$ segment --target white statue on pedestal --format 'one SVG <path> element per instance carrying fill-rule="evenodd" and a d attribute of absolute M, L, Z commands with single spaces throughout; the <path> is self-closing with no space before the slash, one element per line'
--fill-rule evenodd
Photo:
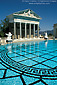
<path fill-rule="evenodd" d="M 12 35 L 10 31 L 7 35 L 6 33 L 7 37 L 6 41 L 12 41 L 11 37 Z"/>
<path fill-rule="evenodd" d="M 41 35 L 40 33 L 40 37 L 41 39 Z"/>
<path fill-rule="evenodd" d="M 48 36 L 46 31 L 45 33 L 45 37 L 43 38 L 48 39 Z"/>

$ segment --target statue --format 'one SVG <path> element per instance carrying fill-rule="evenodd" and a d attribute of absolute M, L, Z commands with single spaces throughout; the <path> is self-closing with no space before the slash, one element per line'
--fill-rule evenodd
<path fill-rule="evenodd" d="M 40 33 L 40 37 L 41 39 L 41 35 Z"/>
<path fill-rule="evenodd" d="M 30 11 L 29 9 L 28 14 L 30 17 Z"/>
<path fill-rule="evenodd" d="M 7 37 L 6 42 L 12 42 L 11 36 L 12 36 L 11 32 L 7 33 L 9 34 L 6 33 Z"/>
<path fill-rule="evenodd" d="M 44 39 L 48 39 L 47 31 L 46 33 L 45 31 L 45 35 Z"/>

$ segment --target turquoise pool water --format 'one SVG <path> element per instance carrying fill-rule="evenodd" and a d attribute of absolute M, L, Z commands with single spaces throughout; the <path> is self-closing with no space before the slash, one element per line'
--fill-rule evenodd
<path fill-rule="evenodd" d="M 57 40 L 50 40 L 46 41 L 42 41 L 40 42 L 38 41 L 18 43 L 9 44 L 2 46 L 0 46 L 0 85 L 10 85 L 11 82 L 11 85 L 24 85 L 22 84 L 27 85 L 29 84 L 34 85 L 32 84 L 37 85 L 44 85 L 44 84 L 48 85 L 46 84 L 51 85 L 57 85 L 56 81 L 57 83 Z"/>

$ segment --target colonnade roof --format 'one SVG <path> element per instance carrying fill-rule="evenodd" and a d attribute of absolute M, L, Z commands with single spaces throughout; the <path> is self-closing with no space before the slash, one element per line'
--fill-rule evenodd
<path fill-rule="evenodd" d="M 35 13 L 35 12 L 30 9 L 25 9 L 27 10 L 24 10 L 13 13 L 16 14 L 21 14 L 25 13 L 23 12 L 28 13 L 29 11 L 30 10 L 31 15 L 32 14 L 35 14 L 33 15 L 37 17 L 38 18 L 42 18 Z"/>
<path fill-rule="evenodd" d="M 8 15 L 8 17 L 12 15 L 24 16 L 34 18 L 41 19 L 41 17 L 35 13 L 35 12 L 30 9 L 26 9 L 26 10 L 19 11 L 12 14 Z"/>

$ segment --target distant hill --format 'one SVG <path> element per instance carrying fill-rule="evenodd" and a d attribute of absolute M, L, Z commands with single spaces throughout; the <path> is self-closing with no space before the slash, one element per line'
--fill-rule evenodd
<path fill-rule="evenodd" d="M 48 35 L 51 34 L 53 35 L 53 30 L 49 30 L 45 31 L 40 31 L 39 34 L 44 35 L 45 33 L 46 32 L 47 32 Z"/>

